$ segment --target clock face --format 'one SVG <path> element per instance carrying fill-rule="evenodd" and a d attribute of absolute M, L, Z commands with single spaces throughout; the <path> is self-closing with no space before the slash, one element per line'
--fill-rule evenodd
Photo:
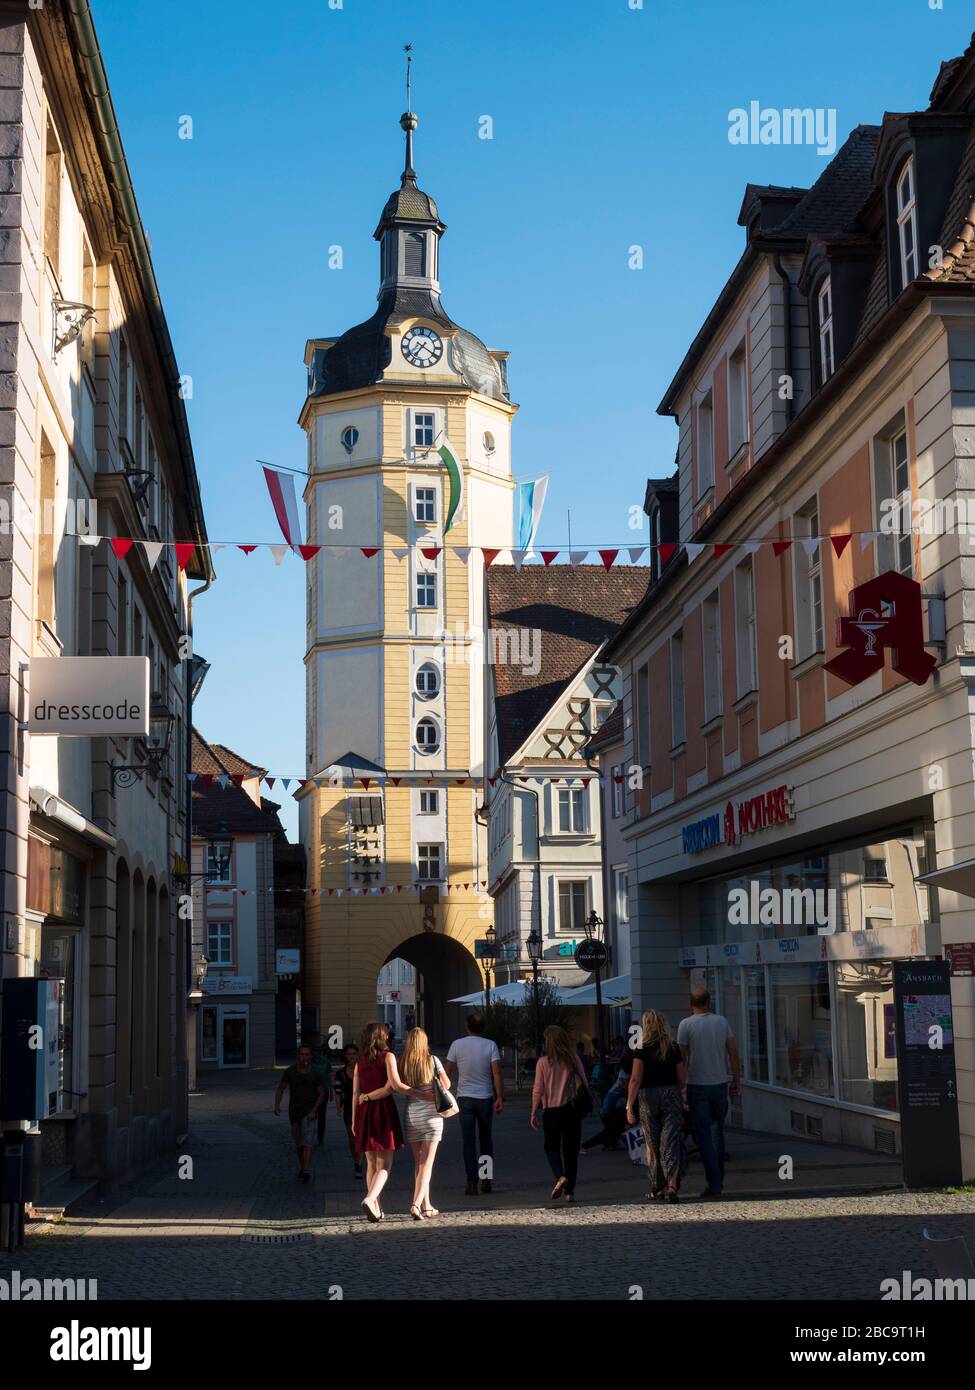
<path fill-rule="evenodd" d="M 416 326 L 403 336 L 401 346 L 402 354 L 407 362 L 416 367 L 427 368 L 437 363 L 443 354 L 443 341 L 432 329 L 422 326 Z"/>

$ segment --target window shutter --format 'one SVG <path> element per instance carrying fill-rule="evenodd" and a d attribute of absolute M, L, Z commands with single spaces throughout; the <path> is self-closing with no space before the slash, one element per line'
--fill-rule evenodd
<path fill-rule="evenodd" d="M 414 233 L 408 233 L 405 238 L 405 275 L 412 277 L 423 277 L 425 273 L 425 238 L 422 234 Z"/>

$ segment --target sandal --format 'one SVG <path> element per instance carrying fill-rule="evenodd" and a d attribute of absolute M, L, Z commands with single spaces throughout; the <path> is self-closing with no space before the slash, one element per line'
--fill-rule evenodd
<path fill-rule="evenodd" d="M 412 1204 L 410 1207 L 410 1213 L 415 1221 L 420 1221 L 423 1214 L 420 1207 L 416 1204 Z"/>
<path fill-rule="evenodd" d="M 422 1209 L 422 1216 L 425 1218 L 431 1218 L 439 1216 L 439 1210 L 431 1206 Z"/>
<path fill-rule="evenodd" d="M 561 1198 L 563 1194 L 563 1190 L 567 1182 L 566 1176 L 561 1176 L 557 1181 L 551 1192 L 551 1200 L 557 1200 Z"/>
<path fill-rule="evenodd" d="M 372 1223 L 377 1223 L 382 1219 L 381 1216 L 376 1214 L 368 1204 L 367 1198 L 362 1200 L 361 1205 L 368 1219 Z"/>

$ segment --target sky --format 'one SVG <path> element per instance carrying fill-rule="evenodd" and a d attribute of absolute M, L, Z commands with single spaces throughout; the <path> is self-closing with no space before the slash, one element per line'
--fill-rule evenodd
<path fill-rule="evenodd" d="M 379 281 L 375 223 L 403 167 L 404 43 L 414 45 L 413 108 L 420 116 L 414 159 L 420 187 L 436 199 L 446 228 L 440 264 L 443 304 L 452 318 L 494 348 L 509 349 L 515 476 L 551 475 L 540 539 L 550 545 L 575 545 L 638 545 L 648 534 L 629 528 L 649 478 L 672 472 L 677 428 L 655 408 L 745 245 L 737 218 L 746 182 L 810 186 L 828 161 L 812 146 L 730 144 L 729 112 L 749 106 L 835 108 L 838 145 L 856 123 L 877 123 L 885 110 L 923 110 L 940 63 L 967 48 L 975 15 L 961 0 L 857 0 L 775 8 L 758 0 L 492 0 L 488 6 L 455 0 L 288 0 L 211 0 L 162 5 L 156 0 L 91 0 L 122 136 L 180 368 L 194 383 L 187 407 L 210 541 L 279 541 L 258 459 L 303 470 L 306 438 L 296 423 L 305 390 L 304 346 L 309 337 L 336 336 L 373 313 Z M 194 646 L 212 665 L 194 712 L 198 729 L 277 775 L 301 776 L 304 765 L 304 565 L 229 549 L 216 555 L 217 582 L 194 605 Z M 275 787 L 286 829 L 296 836 L 296 805 Z M 332 246 L 342 247 L 342 269 L 328 268 Z"/>

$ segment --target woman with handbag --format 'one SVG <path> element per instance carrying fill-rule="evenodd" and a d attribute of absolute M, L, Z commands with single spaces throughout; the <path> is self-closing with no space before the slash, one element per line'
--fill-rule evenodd
<path fill-rule="evenodd" d="M 369 1221 L 378 1222 L 385 1219 L 379 1198 L 390 1174 L 395 1150 L 404 1146 L 397 1106 L 391 1098 L 392 1091 L 409 1091 L 418 1098 L 430 1095 L 429 1086 L 413 1091 L 400 1081 L 395 1055 L 388 1049 L 388 1031 L 385 1023 L 371 1022 L 363 1031 L 358 1058 L 353 1075 L 352 1115 L 355 1152 L 357 1156 L 365 1155 L 367 1191 L 361 1204 Z"/>
<path fill-rule="evenodd" d="M 436 1217 L 440 1213 L 430 1202 L 430 1188 L 434 1163 L 443 1131 L 443 1120 L 458 1113 L 459 1109 L 449 1089 L 449 1080 L 438 1058 L 431 1054 L 427 1034 L 421 1028 L 412 1028 L 407 1035 L 399 1061 L 393 1060 L 388 1083 L 390 1090 L 407 1094 L 404 1116 L 405 1137 L 413 1153 L 415 1169 L 414 1192 L 410 1212 L 415 1221 Z"/>
<path fill-rule="evenodd" d="M 583 1066 L 565 1030 L 557 1025 L 550 1025 L 543 1032 L 543 1055 L 538 1059 L 532 1093 L 530 1122 L 533 1128 L 539 1128 L 538 1111 L 541 1107 L 545 1152 L 556 1179 L 550 1198 L 574 1203 L 582 1120 L 593 1108 L 592 1096 Z"/>
<path fill-rule="evenodd" d="M 639 1112 L 646 1148 L 651 1188 L 647 1198 L 677 1204 L 681 1176 L 685 1169 L 683 1131 L 683 1102 L 686 1095 L 685 1068 L 680 1049 L 672 1038 L 666 1017 L 651 1009 L 642 1014 L 642 1046 L 635 1052 L 628 1090 L 626 1117 L 631 1124 L 636 1122 L 635 1101 L 639 1092 Z"/>

